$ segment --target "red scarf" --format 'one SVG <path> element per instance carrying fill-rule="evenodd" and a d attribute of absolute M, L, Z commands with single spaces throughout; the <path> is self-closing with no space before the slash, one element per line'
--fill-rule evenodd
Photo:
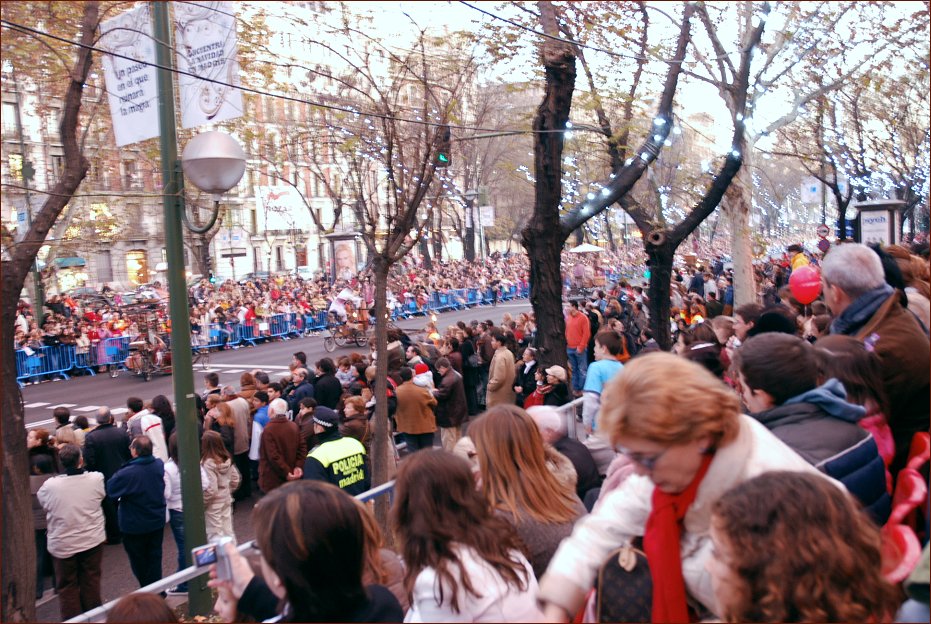
<path fill-rule="evenodd" d="M 682 572 L 680 539 L 683 518 L 695 499 L 700 485 L 714 456 L 709 454 L 705 456 L 695 477 L 682 493 L 670 494 L 655 488 L 652 497 L 652 509 L 646 523 L 643 545 L 650 568 L 653 585 L 652 604 L 652 622 L 689 622 L 685 585 Z"/>

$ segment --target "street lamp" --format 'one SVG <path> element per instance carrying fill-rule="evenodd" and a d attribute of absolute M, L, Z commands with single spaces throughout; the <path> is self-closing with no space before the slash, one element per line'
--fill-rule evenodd
<path fill-rule="evenodd" d="M 208 131 L 198 135 L 189 141 L 182 153 L 182 168 L 187 179 L 199 189 L 212 195 L 215 202 L 219 202 L 220 196 L 237 185 L 245 172 L 246 155 L 239 143 L 231 135 L 218 131 Z"/>
<path fill-rule="evenodd" d="M 465 259 L 470 262 L 475 260 L 475 251 L 474 240 L 475 236 L 474 209 L 474 201 L 480 195 L 477 190 L 472 189 L 466 191 L 463 196 L 465 197 L 467 211 L 466 218 L 465 242 L 464 251 Z"/>

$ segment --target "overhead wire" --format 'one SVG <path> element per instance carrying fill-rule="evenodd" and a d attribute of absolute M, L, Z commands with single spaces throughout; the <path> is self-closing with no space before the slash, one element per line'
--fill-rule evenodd
<path fill-rule="evenodd" d="M 433 127 L 448 126 L 453 129 L 477 132 L 500 132 L 505 131 L 517 134 L 543 134 L 565 132 L 561 129 L 539 130 L 515 128 L 507 129 L 457 124 L 439 121 L 420 120 L 400 117 L 372 111 L 364 111 L 345 106 L 324 103 L 280 93 L 276 93 L 242 85 L 237 85 L 221 80 L 203 76 L 177 68 L 165 66 L 153 61 L 140 60 L 95 46 L 78 42 L 4 19 L 0 19 L 0 25 L 15 30 L 45 37 L 57 41 L 118 58 L 129 60 L 160 69 L 165 69 L 172 73 L 195 78 L 207 82 L 240 90 L 242 92 L 304 104 L 328 110 L 338 111 L 362 117 L 380 119 Z"/>
<path fill-rule="evenodd" d="M 465 0 L 456 0 L 461 4 L 496 20 L 505 22 L 515 27 L 546 39 L 567 43 L 617 58 L 632 60 L 640 62 L 652 60 L 669 64 L 680 63 L 695 63 L 699 61 L 685 59 L 679 60 L 662 58 L 620 53 L 565 37 L 554 36 L 527 26 L 520 23 L 479 7 Z M 708 60 L 717 60 L 725 57 L 713 57 Z"/>

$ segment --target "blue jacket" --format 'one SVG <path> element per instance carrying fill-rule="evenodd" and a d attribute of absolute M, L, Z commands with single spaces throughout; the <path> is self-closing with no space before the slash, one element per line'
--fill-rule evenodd
<path fill-rule="evenodd" d="M 753 415 L 779 438 L 805 459 L 822 471 L 841 482 L 855 495 L 879 525 L 884 524 L 890 512 L 891 500 L 886 487 L 885 466 L 872 435 L 856 423 L 866 414 L 864 408 L 847 402 L 845 389 L 839 380 L 829 379 L 824 385 L 787 400 L 780 406 Z"/>
<path fill-rule="evenodd" d="M 129 534 L 141 534 L 163 529 L 166 523 L 166 502 L 164 492 L 164 463 L 153 455 L 132 459 L 111 477 L 106 486 L 107 494 L 110 498 L 119 499 L 118 518 L 120 531 Z"/>
<path fill-rule="evenodd" d="M 315 398 L 315 389 L 314 385 L 305 380 L 300 384 L 294 388 L 287 400 L 290 410 L 296 415 L 300 408 L 300 401 L 305 398 Z"/>

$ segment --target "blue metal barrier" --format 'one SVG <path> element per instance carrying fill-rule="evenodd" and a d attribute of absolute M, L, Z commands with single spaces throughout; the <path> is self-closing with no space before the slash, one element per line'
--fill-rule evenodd
<path fill-rule="evenodd" d="M 96 356 L 97 352 L 93 346 L 88 345 L 87 347 L 81 348 L 74 346 L 74 351 L 73 362 L 74 368 L 79 369 L 93 376 L 96 375 L 97 360 Z"/>
<path fill-rule="evenodd" d="M 300 337 L 304 332 L 304 321 L 303 316 L 296 313 L 288 313 L 286 314 L 288 325 L 288 337 Z"/>
<path fill-rule="evenodd" d="M 15 351 L 16 361 L 17 381 L 21 387 L 23 380 L 52 375 L 59 375 L 66 379 L 70 378 L 67 372 L 74 368 L 74 347 L 70 345 L 59 345 L 57 346 L 45 346 L 33 349 L 22 349 Z"/>
<path fill-rule="evenodd" d="M 125 362 L 129 355 L 129 346 L 130 338 L 126 336 L 103 339 L 98 346 L 98 365 L 106 365 L 104 366 L 116 365 L 121 367 L 125 367 Z"/>
<path fill-rule="evenodd" d="M 288 335 L 291 331 L 290 323 L 288 314 L 281 313 L 273 315 L 266 321 L 269 325 L 268 336 L 286 340 L 290 339 Z"/>
<path fill-rule="evenodd" d="M 239 341 L 248 343 L 249 345 L 254 346 L 257 338 L 256 329 L 256 325 L 241 324 L 237 324 L 237 336 Z"/>

